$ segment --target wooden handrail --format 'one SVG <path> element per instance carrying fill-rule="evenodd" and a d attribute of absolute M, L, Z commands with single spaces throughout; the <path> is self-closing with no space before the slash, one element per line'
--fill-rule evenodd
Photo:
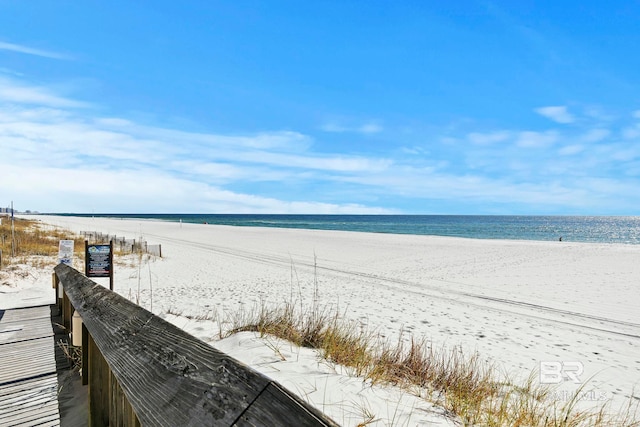
<path fill-rule="evenodd" d="M 67 265 L 61 264 L 53 269 L 64 290 L 63 307 L 64 323 L 70 325 L 72 312 L 76 310 L 82 318 L 86 345 L 83 349 L 83 375 L 88 376 L 90 416 L 91 425 L 193 426 L 270 425 L 321 426 L 337 426 L 333 421 L 270 379 L 106 288 L 94 282 Z"/>

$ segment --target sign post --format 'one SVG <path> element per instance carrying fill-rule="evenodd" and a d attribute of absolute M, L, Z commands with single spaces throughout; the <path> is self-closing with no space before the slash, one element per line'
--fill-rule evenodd
<path fill-rule="evenodd" d="M 95 244 L 89 245 L 87 240 L 85 240 L 85 275 L 88 277 L 109 277 L 110 281 L 109 289 L 113 291 L 113 244 L 112 240 L 109 244 Z"/>

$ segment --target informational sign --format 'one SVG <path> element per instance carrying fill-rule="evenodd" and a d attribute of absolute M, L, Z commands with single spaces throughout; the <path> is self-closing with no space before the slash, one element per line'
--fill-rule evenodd
<path fill-rule="evenodd" d="M 86 244 L 86 271 L 85 273 L 87 277 L 111 277 L 112 273 L 112 246 L 109 244 L 91 244 L 93 245 Z"/>
<path fill-rule="evenodd" d="M 74 240 L 60 240 L 59 245 L 58 262 L 73 267 L 74 245 Z"/>

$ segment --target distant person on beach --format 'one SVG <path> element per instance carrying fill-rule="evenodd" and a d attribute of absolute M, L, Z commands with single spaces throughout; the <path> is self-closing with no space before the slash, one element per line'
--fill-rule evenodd
<path fill-rule="evenodd" d="M 561 242 L 563 238 L 562 237 L 561 235 L 559 238 L 560 243 Z"/>

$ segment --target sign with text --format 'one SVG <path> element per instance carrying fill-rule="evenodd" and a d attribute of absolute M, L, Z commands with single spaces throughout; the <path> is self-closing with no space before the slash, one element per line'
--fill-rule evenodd
<path fill-rule="evenodd" d="M 86 244 L 86 269 L 85 273 L 87 277 L 112 277 L 112 246 L 109 244 L 91 244 L 93 245 Z"/>
<path fill-rule="evenodd" d="M 59 245 L 58 262 L 69 266 L 73 267 L 74 244 L 74 240 L 60 240 Z"/>

